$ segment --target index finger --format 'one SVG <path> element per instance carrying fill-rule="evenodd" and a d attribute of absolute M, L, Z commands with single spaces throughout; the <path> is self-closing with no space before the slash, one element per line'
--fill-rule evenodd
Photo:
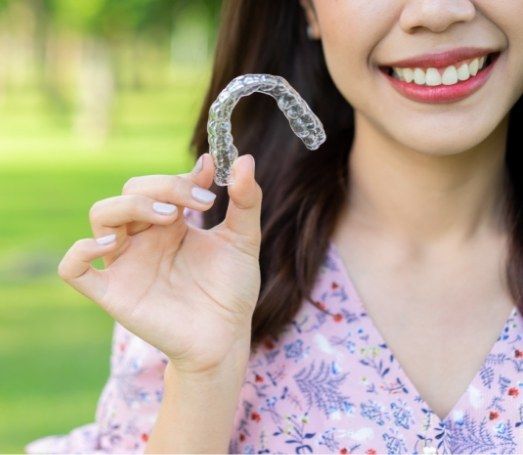
<path fill-rule="evenodd" d="M 122 194 L 139 194 L 148 196 L 157 200 L 174 204 L 178 206 L 180 212 L 186 207 L 201 211 L 210 208 L 214 200 L 215 194 L 207 190 L 212 185 L 215 169 L 214 162 L 208 152 L 201 156 L 201 170 L 198 172 L 194 169 L 190 172 L 182 174 L 170 175 L 166 175 L 158 174 L 133 177 L 126 182 L 122 190 Z"/>

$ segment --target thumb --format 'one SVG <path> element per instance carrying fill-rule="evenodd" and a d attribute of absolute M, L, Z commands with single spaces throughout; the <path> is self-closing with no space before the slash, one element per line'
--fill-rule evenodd
<path fill-rule="evenodd" d="M 250 153 L 239 157 L 233 162 L 232 171 L 233 183 L 228 185 L 229 203 L 224 221 L 227 227 L 234 232 L 240 235 L 254 238 L 259 241 L 261 234 L 261 213 L 262 191 L 255 179 L 255 162 L 254 158 Z"/>

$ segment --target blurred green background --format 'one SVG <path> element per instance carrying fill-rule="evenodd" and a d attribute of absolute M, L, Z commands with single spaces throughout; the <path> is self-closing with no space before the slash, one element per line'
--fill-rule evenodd
<path fill-rule="evenodd" d="M 187 172 L 194 162 L 188 152 L 188 143 L 209 76 L 220 5 L 220 0 L 0 0 L 0 452 L 21 452 L 28 442 L 46 435 L 67 433 L 76 426 L 93 421 L 97 400 L 109 373 L 109 356 L 113 321 L 95 304 L 64 283 L 57 275 L 56 268 L 64 253 L 76 239 L 92 236 L 88 220 L 89 207 L 97 200 L 119 194 L 123 183 L 133 175 Z"/>

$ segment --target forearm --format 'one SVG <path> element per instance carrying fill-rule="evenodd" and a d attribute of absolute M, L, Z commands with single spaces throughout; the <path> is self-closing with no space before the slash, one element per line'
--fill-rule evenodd
<path fill-rule="evenodd" d="M 239 395 L 243 382 L 250 349 L 249 341 L 247 341 L 232 352 L 219 368 L 212 372 L 187 374 L 176 371 L 171 362 L 167 365 L 164 377 L 164 393 L 159 413 L 146 448 L 145 453 L 227 453 L 237 407 Z"/>

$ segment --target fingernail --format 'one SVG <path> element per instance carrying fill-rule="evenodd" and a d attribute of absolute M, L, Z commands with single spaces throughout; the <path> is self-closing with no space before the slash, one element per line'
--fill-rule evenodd
<path fill-rule="evenodd" d="M 255 160 L 253 156 L 254 155 L 249 154 L 249 156 L 252 162 L 252 166 L 254 172 L 255 169 Z"/>
<path fill-rule="evenodd" d="M 196 200 L 203 203 L 207 203 L 212 201 L 216 198 L 216 194 L 212 192 L 198 186 L 194 186 L 191 190 L 192 197 Z"/>
<path fill-rule="evenodd" d="M 203 166 L 203 155 L 201 155 L 196 162 L 192 172 L 195 174 L 197 174 L 202 170 Z"/>
<path fill-rule="evenodd" d="M 107 245 L 115 241 L 116 237 L 116 234 L 112 233 L 114 234 L 109 234 L 109 235 L 98 238 L 96 238 L 96 242 L 101 245 Z"/>
<path fill-rule="evenodd" d="M 154 202 L 153 205 L 153 210 L 158 213 L 164 215 L 170 215 L 174 213 L 177 209 L 175 205 L 167 203 L 159 202 Z"/>

